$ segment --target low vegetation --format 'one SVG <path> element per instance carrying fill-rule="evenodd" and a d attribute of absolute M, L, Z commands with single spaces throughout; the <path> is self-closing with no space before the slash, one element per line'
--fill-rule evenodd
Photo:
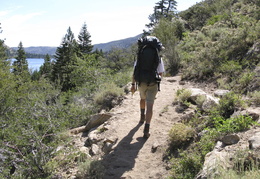
<path fill-rule="evenodd" d="M 248 129 L 252 126 L 259 126 L 259 124 L 251 119 L 253 117 L 240 115 L 235 117 L 231 117 L 226 115 L 227 114 L 239 105 L 243 104 L 243 101 L 238 98 L 237 95 L 231 92 L 224 97 L 220 99 L 220 102 L 219 106 L 208 113 L 204 112 L 200 112 L 199 108 L 195 111 L 198 111 L 193 118 L 188 121 L 184 121 L 173 126 L 169 133 L 170 144 L 169 151 L 169 160 L 172 164 L 171 169 L 172 174 L 172 178 L 193 178 L 197 175 L 204 163 L 205 155 L 211 151 L 215 146 L 217 140 L 226 135 L 244 131 Z M 243 176 L 246 172 L 252 174 L 248 170 L 252 171 L 258 169 L 258 166 L 252 167 L 247 170 L 240 171 L 243 168 L 234 168 L 234 171 L 241 172 Z M 182 95 L 179 94 L 177 101 L 183 103 Z M 186 93 L 184 89 L 181 93 Z M 241 158 L 246 159 L 246 155 Z"/>
<path fill-rule="evenodd" d="M 106 55 L 99 51 L 92 52 L 92 47 L 90 43 L 86 48 L 75 41 L 71 29 L 69 28 L 60 47 L 57 50 L 54 63 L 50 61 L 50 55 L 46 55 L 44 62 L 39 71 L 29 72 L 25 54 L 22 43 L 20 42 L 15 62 L 11 64 L 5 52 L 6 48 L 3 41 L 0 41 L 0 57 L 1 61 L 0 66 L 0 110 L 1 126 L 0 136 L 1 140 L 0 145 L 0 178 L 9 178 L 12 174 L 12 178 L 47 178 L 56 174 L 55 168 L 59 168 L 63 165 L 67 165 L 74 157 L 82 154 L 74 154 L 69 151 L 62 151 L 70 155 L 67 156 L 55 151 L 60 144 L 67 143 L 63 136 L 63 132 L 69 129 L 85 125 L 89 119 L 90 115 L 97 113 L 102 110 L 109 110 L 113 107 L 121 102 L 124 91 L 124 87 L 131 79 L 130 71 L 134 60 L 130 52 L 126 50 L 114 49 Z M 79 162 L 82 168 L 82 172 L 87 168 L 90 168 L 88 173 L 82 173 L 82 175 L 87 176 L 92 175 L 91 170 L 93 161 L 89 158 L 89 160 Z M 88 31 L 83 31 L 82 37 L 86 36 Z M 110 54 L 121 54 L 117 57 Z M 72 151 L 74 147 L 69 147 Z"/>
<path fill-rule="evenodd" d="M 79 175 L 84 178 L 94 176 L 101 178 L 96 171 L 100 169 L 98 161 L 81 160 L 83 153 L 71 153 L 71 158 L 64 159 L 64 155 L 56 150 L 60 143 L 66 143 L 66 137 L 62 137 L 65 130 L 83 125 L 89 120 L 89 116 L 102 110 L 109 110 L 115 105 L 120 103 L 120 98 L 127 90 L 123 87 L 131 80 L 132 66 L 135 59 L 136 46 L 126 49 L 113 49 L 107 53 L 97 50 L 93 52 L 89 34 L 84 23 L 79 36 L 79 40 L 75 39 L 71 28 L 69 28 L 51 63 L 50 56 L 46 55 L 44 63 L 40 70 L 29 73 L 22 42 L 19 45 L 15 63 L 11 64 L 8 58 L 4 41 L 0 39 L 0 118 L 1 122 L 0 139 L 0 178 L 47 178 L 55 175 L 55 169 L 67 164 L 71 160 L 77 158 L 80 169 Z M 149 24 L 151 34 L 157 36 L 165 46 L 165 51 L 161 54 L 164 59 L 168 76 L 181 72 L 183 79 L 211 83 L 220 88 L 233 91 L 221 99 L 219 107 L 207 113 L 203 113 L 198 109 L 193 119 L 185 123 L 173 125 L 170 135 L 171 143 L 168 154 L 171 165 L 172 178 L 194 178 L 201 168 L 206 154 L 212 150 L 217 139 L 222 135 L 245 130 L 256 123 L 248 116 L 239 116 L 231 119 L 230 116 L 235 109 L 242 106 L 259 106 L 259 69 L 260 5 L 260 0 L 205 0 L 182 12 L 177 13 L 172 10 L 158 9 L 150 17 L 153 23 Z M 248 170 L 243 170 L 239 167 L 229 172 L 231 176 L 252 177 L 259 171 L 257 167 L 252 167 Z M 187 107 L 191 105 L 188 100 L 191 91 L 185 90 L 178 90 L 178 101 Z M 196 134 L 203 131 L 207 132 L 200 138 L 196 138 Z M 225 178 L 229 173 L 224 172 L 220 175 Z M 175 1 L 169 1 L 176 7 Z M 242 166 L 245 162 L 237 165 Z"/>

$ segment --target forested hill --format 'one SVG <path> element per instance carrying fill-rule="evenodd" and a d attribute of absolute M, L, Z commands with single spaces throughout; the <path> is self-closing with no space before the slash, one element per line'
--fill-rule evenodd
<path fill-rule="evenodd" d="M 113 48 L 128 48 L 135 43 L 136 43 L 138 38 L 142 36 L 142 34 L 140 34 L 134 37 L 130 37 L 125 39 L 113 41 L 106 43 L 102 43 L 94 45 L 94 49 L 98 49 L 101 50 L 101 48 L 103 52 L 105 52 L 109 51 Z"/>
<path fill-rule="evenodd" d="M 56 51 L 56 49 L 57 47 L 41 46 L 35 46 L 31 47 L 24 47 L 25 52 L 28 54 L 36 54 L 47 55 L 45 54 L 54 55 Z M 15 51 L 19 48 L 17 47 L 12 47 L 10 48 L 14 51 L 11 52 L 15 53 Z M 11 54 L 12 56 L 12 53 Z"/>
<path fill-rule="evenodd" d="M 105 43 L 95 44 L 94 45 L 94 50 L 97 49 L 104 51 L 102 52 L 107 52 L 111 50 L 113 48 L 127 48 L 136 43 L 138 38 L 143 34 L 139 34 L 139 35 L 132 37 L 127 38 L 119 40 L 117 40 Z M 44 55 L 48 54 L 51 55 L 55 55 L 55 54 L 57 47 L 43 46 L 35 46 L 33 47 L 26 47 L 24 48 L 26 53 L 29 54 L 40 54 Z M 16 51 L 19 48 L 15 47 L 12 47 L 10 48 Z"/>

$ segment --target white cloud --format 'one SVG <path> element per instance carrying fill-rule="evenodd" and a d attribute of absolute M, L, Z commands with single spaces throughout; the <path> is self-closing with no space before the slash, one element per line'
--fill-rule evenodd
<path fill-rule="evenodd" d="M 44 12 L 39 12 L 24 14 L 19 14 L 7 16 L 13 11 L 9 11 L 9 12 L 5 14 L 2 18 L 1 26 L 3 30 L 2 36 L 6 39 L 6 44 L 8 45 L 9 41 L 12 45 L 15 43 L 18 45 L 21 40 L 23 43 L 24 37 L 26 38 L 32 36 L 32 33 L 36 30 L 33 25 L 34 20 L 30 23 L 29 21 L 34 19 L 37 16 L 44 14 Z"/>
<path fill-rule="evenodd" d="M 0 11 L 0 17 L 1 19 L 11 11 L 8 10 L 4 10 L 6 11 Z"/>

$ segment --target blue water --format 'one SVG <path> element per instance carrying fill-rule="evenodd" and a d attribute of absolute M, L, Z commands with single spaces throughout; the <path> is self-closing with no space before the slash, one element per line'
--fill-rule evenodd
<path fill-rule="evenodd" d="M 44 59 L 34 58 L 27 58 L 26 60 L 28 61 L 28 65 L 29 69 L 33 71 L 38 70 L 39 71 L 41 65 L 43 65 L 44 61 Z M 13 62 L 13 61 L 16 59 L 11 59 L 12 64 Z"/>
<path fill-rule="evenodd" d="M 43 65 L 44 61 L 44 59 L 29 58 L 27 59 L 28 63 L 28 66 L 30 70 L 31 68 L 34 72 L 34 70 L 38 70 L 39 71 L 41 65 Z"/>

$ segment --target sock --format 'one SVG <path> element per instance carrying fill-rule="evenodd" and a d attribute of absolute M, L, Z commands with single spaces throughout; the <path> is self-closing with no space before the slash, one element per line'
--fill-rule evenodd
<path fill-rule="evenodd" d="M 144 132 L 147 133 L 149 133 L 150 124 L 148 124 L 146 123 L 144 128 Z"/>
<path fill-rule="evenodd" d="M 145 115 L 145 109 L 141 109 L 141 115 Z"/>

